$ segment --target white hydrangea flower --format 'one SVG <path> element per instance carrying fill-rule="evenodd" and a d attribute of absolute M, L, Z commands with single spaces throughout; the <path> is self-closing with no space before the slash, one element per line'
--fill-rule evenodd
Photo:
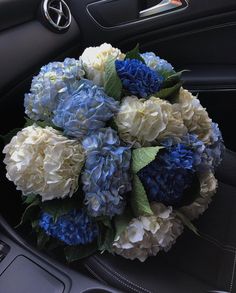
<path fill-rule="evenodd" d="M 199 100 L 195 97 L 188 91 L 182 88 L 180 90 L 179 99 L 179 103 L 174 106 L 178 108 L 181 113 L 182 117 L 184 121 L 185 126 L 188 128 L 188 131 L 197 135 L 198 135 L 199 139 L 203 141 L 204 143 L 208 144 L 211 142 L 212 128 L 212 121 L 209 117 L 207 112 L 205 108 L 203 108 Z"/>
<path fill-rule="evenodd" d="M 67 138 L 60 134 L 60 132 L 50 127 L 42 128 L 34 124 L 34 125 L 25 128 L 19 132 L 14 136 L 9 144 L 4 148 L 3 153 L 6 155 L 4 161 L 7 171 L 7 178 L 15 184 L 18 190 L 21 190 L 24 195 L 28 195 L 32 193 L 42 195 L 42 201 L 49 200 L 56 198 L 63 198 L 67 196 L 71 197 L 78 187 L 78 180 L 84 161 L 84 152 L 82 146 L 76 141 L 67 139 Z"/>
<path fill-rule="evenodd" d="M 161 106 L 163 113 L 166 117 L 165 119 L 167 122 L 166 128 L 160 133 L 157 139 L 159 143 L 160 142 L 168 138 L 171 138 L 177 142 L 180 142 L 182 137 L 187 134 L 188 131 L 186 126 L 184 124 L 181 113 L 176 105 L 173 105 L 166 101 L 162 100 L 161 101 Z"/>
<path fill-rule="evenodd" d="M 199 177 L 200 181 L 200 195 L 193 203 L 188 206 L 185 206 L 181 208 L 181 212 L 183 213 L 191 220 L 197 219 L 200 215 L 204 213 L 207 209 L 212 200 L 212 198 L 215 194 L 218 186 L 218 182 L 214 175 L 210 170 L 209 172 L 201 174 L 200 175 Z"/>
<path fill-rule="evenodd" d="M 183 123 L 180 113 L 169 103 L 161 99 L 155 97 L 151 97 L 147 100 L 143 99 L 139 99 L 135 96 L 128 96 L 123 99 L 121 105 L 120 109 L 115 119 L 121 139 L 127 143 L 136 146 L 134 147 L 149 146 L 155 142 L 160 141 L 168 137 L 181 137 L 186 134 L 187 130 Z"/>
<path fill-rule="evenodd" d="M 118 60 L 124 60 L 125 56 L 126 55 L 122 54 L 120 50 L 111 46 L 110 44 L 105 43 L 100 46 L 96 47 L 92 47 L 86 48 L 80 58 L 88 79 L 93 81 L 96 85 L 102 86 L 104 85 L 105 73 L 105 65 L 109 57 L 114 57 Z"/>
<path fill-rule="evenodd" d="M 166 207 L 162 204 L 158 203 L 154 203 L 151 205 L 154 215 L 152 216 L 144 216 L 137 218 L 132 219 L 128 226 L 122 234 L 114 241 L 113 246 L 114 252 L 128 259 L 134 260 L 136 258 L 143 262 L 150 256 L 155 256 L 158 252 L 162 250 L 166 251 L 169 250 L 183 230 L 183 225 L 180 220 L 176 218 L 173 212 L 171 207 Z"/>

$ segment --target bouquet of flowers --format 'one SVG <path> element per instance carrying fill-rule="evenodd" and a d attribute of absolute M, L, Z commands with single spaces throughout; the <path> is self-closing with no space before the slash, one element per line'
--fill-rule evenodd
<path fill-rule="evenodd" d="M 217 188 L 217 181 L 214 175 L 215 169 L 221 162 L 224 149 L 222 137 L 217 124 L 212 121 L 198 99 L 182 87 L 181 72 L 176 72 L 170 63 L 150 52 L 141 54 L 137 46 L 126 54 L 106 43 L 98 47 L 87 48 L 78 60 L 68 58 L 63 62 L 54 62 L 42 67 L 38 75 L 33 78 L 31 88 L 24 98 L 25 113 L 28 117 L 24 128 L 15 133 L 4 149 L 7 177 L 22 193 L 22 198 L 25 209 L 21 223 L 29 221 L 38 238 L 38 245 L 46 249 L 63 249 L 68 262 L 90 255 L 96 251 L 108 251 L 132 260 L 136 258 L 143 261 L 163 250 L 168 251 L 183 231 L 184 225 L 198 233 L 191 221 L 199 217 L 207 208 Z"/>

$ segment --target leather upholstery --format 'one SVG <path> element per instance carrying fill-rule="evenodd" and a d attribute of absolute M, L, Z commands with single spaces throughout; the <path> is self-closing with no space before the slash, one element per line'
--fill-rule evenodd
<path fill-rule="evenodd" d="M 201 237 L 197 236 L 186 229 L 170 252 L 160 254 L 156 257 L 151 257 L 144 264 L 137 261 L 129 261 L 118 256 L 114 256 L 106 254 L 102 255 L 94 255 L 85 261 L 85 267 L 97 278 L 108 284 L 120 289 L 124 292 L 149 293 L 179 293 L 236 292 L 236 234 L 235 230 L 236 218 L 236 154 L 227 150 L 225 157 L 224 162 L 218 171 L 217 176 L 219 180 L 219 188 L 213 202 L 203 216 L 195 223 L 200 233 Z"/>
<path fill-rule="evenodd" d="M 226 150 L 226 152 L 224 156 L 224 159 L 221 165 L 217 171 L 217 177 L 220 181 L 231 185 L 236 186 L 236 153 L 229 150 Z"/>

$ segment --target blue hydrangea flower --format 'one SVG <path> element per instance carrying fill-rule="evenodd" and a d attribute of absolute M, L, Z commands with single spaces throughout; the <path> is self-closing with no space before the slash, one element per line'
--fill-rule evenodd
<path fill-rule="evenodd" d="M 206 152 L 209 158 L 211 158 L 212 165 L 213 169 L 215 169 L 219 166 L 222 161 L 225 149 L 225 148 L 222 135 L 220 131 L 217 123 L 212 123 L 212 144 L 206 148 Z"/>
<path fill-rule="evenodd" d="M 58 107 L 54 113 L 53 123 L 57 126 L 63 129 L 65 134 L 66 135 L 80 139 L 82 139 L 88 132 L 97 130 L 105 126 L 105 123 L 112 118 L 114 114 L 118 111 L 118 102 L 112 98 L 107 96 L 102 88 L 95 85 L 90 81 L 85 79 L 80 82 L 78 89 L 70 96 L 66 99 L 61 101 Z"/>
<path fill-rule="evenodd" d="M 122 82 L 123 88 L 131 93 L 131 94 L 136 95 L 142 98 L 146 98 L 150 95 L 158 92 L 163 81 L 162 76 L 138 60 L 132 59 L 128 59 L 123 61 L 118 60 L 115 62 L 116 66 L 117 73 Z"/>
<path fill-rule="evenodd" d="M 160 73 L 165 72 L 170 72 L 170 73 L 174 72 L 174 69 L 172 65 L 165 60 L 160 58 L 160 57 L 155 55 L 155 53 L 151 52 L 147 52 L 142 54 L 141 55 L 145 62 L 147 66 Z"/>
<path fill-rule="evenodd" d="M 121 214 L 125 205 L 124 194 L 131 190 L 130 174 L 129 173 L 131 156 L 131 152 L 129 148 L 121 146 L 119 138 L 116 132 L 110 128 L 105 128 L 93 133 L 83 141 L 83 146 L 86 151 L 87 155 L 84 171 L 82 177 L 83 189 L 85 193 L 85 202 L 87 206 L 88 212 L 91 216 L 107 216 L 111 217 L 117 214 Z"/>
<path fill-rule="evenodd" d="M 163 150 L 157 155 L 156 159 L 143 169 L 139 171 L 138 175 L 143 184 L 148 196 L 149 200 L 152 201 L 160 202 L 166 205 L 172 205 L 179 204 L 183 196 L 184 191 L 189 187 L 190 187 L 193 181 L 194 171 L 194 155 L 192 151 L 182 144 L 178 144 L 170 148 Z"/>
<path fill-rule="evenodd" d="M 79 211 L 73 210 L 67 214 L 61 216 L 54 222 L 52 215 L 47 213 L 43 212 L 39 221 L 39 226 L 44 230 L 46 234 L 52 237 L 56 238 L 70 246 L 75 245 L 82 245 L 90 243 L 98 236 L 98 228 L 97 224 L 93 223 L 91 219 L 84 210 Z"/>
<path fill-rule="evenodd" d="M 187 134 L 187 135 L 183 137 L 181 143 L 182 143 L 192 150 L 193 154 L 194 162 L 193 164 L 196 170 L 197 171 L 201 173 L 202 172 L 209 171 L 207 170 L 212 169 L 212 162 L 208 155 L 206 151 L 206 145 L 200 140 L 199 140 L 197 135 L 193 134 Z"/>
<path fill-rule="evenodd" d="M 79 83 L 79 79 L 84 76 L 84 72 L 78 60 L 68 58 L 63 62 L 52 62 L 47 65 L 42 67 L 39 74 L 33 78 L 30 93 L 26 94 L 24 102 L 25 112 L 31 119 L 36 120 L 45 120 L 51 123 L 51 117 L 53 116 L 53 112 L 57 107 L 60 100 L 64 99 L 77 89 Z"/>
<path fill-rule="evenodd" d="M 193 157 L 194 161 L 193 164 L 196 171 L 200 173 L 205 172 L 210 170 L 214 173 L 215 168 L 219 165 L 222 160 L 222 155 L 224 150 L 224 146 L 221 134 L 217 125 L 216 128 L 213 122 L 214 131 L 212 139 L 215 141 L 212 145 L 206 145 L 199 139 L 197 135 L 193 134 L 189 134 L 189 133 L 182 138 L 181 143 L 190 149 L 193 153 Z M 168 148 L 176 145 L 176 141 L 170 138 L 169 138 L 163 142 L 162 141 L 162 145 Z"/>

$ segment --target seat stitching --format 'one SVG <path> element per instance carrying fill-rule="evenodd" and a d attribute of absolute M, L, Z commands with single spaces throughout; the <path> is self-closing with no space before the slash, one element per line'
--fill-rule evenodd
<path fill-rule="evenodd" d="M 90 266 L 85 264 L 85 267 L 96 277 L 98 277 L 98 279 L 102 281 L 102 283 L 106 283 L 104 284 L 108 285 L 107 282 L 106 282 L 98 276 Z M 140 291 L 138 291 L 134 288 L 133 288 L 127 284 L 126 284 L 116 277 L 115 277 L 112 275 L 115 279 L 126 287 L 134 291 L 135 292 L 140 293 Z M 109 271 L 105 270 L 105 273 L 109 275 L 111 275 L 111 273 Z"/>
<path fill-rule="evenodd" d="M 88 264 L 84 264 L 85 268 L 98 280 L 106 285 L 108 285 L 107 282 L 106 282 L 97 274 L 96 273 Z"/>
<path fill-rule="evenodd" d="M 134 292 L 139 293 L 143 293 L 143 291 L 143 290 L 147 292 L 152 293 L 151 291 L 147 291 L 143 288 L 142 288 L 137 285 L 137 287 L 139 287 L 142 291 L 141 291 L 134 287 L 135 285 L 136 287 L 136 285 L 125 278 L 122 278 L 125 280 L 120 279 L 118 275 L 117 277 L 115 274 L 112 273 L 116 273 L 112 268 L 110 272 L 104 263 L 101 263 L 101 265 L 97 259 L 96 258 L 95 260 L 100 267 L 102 267 L 103 271 L 104 269 L 106 274 L 111 276 L 126 287 L 130 289 Z M 131 284 L 129 284 L 125 283 L 124 281 L 126 281 Z"/>
<path fill-rule="evenodd" d="M 221 249 L 225 251 L 232 252 L 230 253 L 235 253 L 236 247 L 229 245 L 222 244 L 220 241 L 209 235 L 204 233 L 199 232 L 200 235 L 203 239 L 208 241 L 217 246 Z"/>
<path fill-rule="evenodd" d="M 125 281 L 130 285 L 138 288 L 135 289 L 134 287 L 134 290 L 138 292 L 142 292 L 137 289 L 141 289 L 143 293 L 143 291 L 144 291 L 148 293 L 152 293 L 152 292 L 145 288 L 144 288 L 137 284 L 132 282 L 132 281 L 129 280 L 125 277 L 117 272 L 112 268 L 102 261 L 95 256 L 94 256 L 96 260 L 97 263 L 101 266 L 103 266 L 103 270 L 105 266 L 105 270 L 111 274 L 111 272 L 109 271 L 111 271 L 118 276 L 115 276 L 124 280 L 122 281 Z M 114 276 L 113 274 L 112 276 Z"/>
<path fill-rule="evenodd" d="M 134 283 L 131 281 L 127 279 L 125 278 L 127 277 L 125 277 L 116 271 L 108 265 L 101 260 L 97 258 L 99 257 L 95 256 L 94 257 L 99 264 L 100 261 L 101 265 L 102 265 L 108 269 L 112 271 L 119 277 L 126 281 L 127 282 L 131 285 L 135 286 L 140 289 L 148 293 L 152 293 L 151 291 L 135 283 Z"/>
<path fill-rule="evenodd" d="M 235 274 L 236 260 L 236 249 L 235 251 L 234 260 L 232 274 L 230 285 L 230 293 L 232 293 L 234 281 Z"/>

